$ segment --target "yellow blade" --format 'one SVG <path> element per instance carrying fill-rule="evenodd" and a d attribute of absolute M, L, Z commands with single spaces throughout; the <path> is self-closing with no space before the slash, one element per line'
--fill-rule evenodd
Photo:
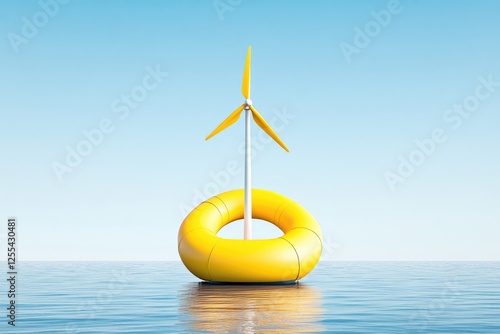
<path fill-rule="evenodd" d="M 207 136 L 205 140 L 207 140 L 214 136 L 225 129 L 233 124 L 239 119 L 240 115 L 243 110 L 245 106 L 243 104 L 239 107 L 221 123 L 214 131 Z"/>
<path fill-rule="evenodd" d="M 251 57 L 251 45 L 249 45 L 245 64 L 244 72 L 243 76 L 242 91 L 243 96 L 247 99 L 250 99 L 250 77 Z"/>
<path fill-rule="evenodd" d="M 261 128 L 273 139 L 286 151 L 289 152 L 289 150 L 287 147 L 278 136 L 265 120 L 257 111 L 253 106 L 250 106 L 252 113 L 253 118 L 256 124 Z"/>

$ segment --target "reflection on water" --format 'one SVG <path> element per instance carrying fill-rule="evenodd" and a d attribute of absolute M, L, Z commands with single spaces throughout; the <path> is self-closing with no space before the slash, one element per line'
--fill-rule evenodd
<path fill-rule="evenodd" d="M 299 284 L 295 285 L 217 285 L 200 283 L 191 285 L 181 292 L 180 301 L 180 311 L 187 327 L 194 331 L 208 331 L 218 333 L 236 332 L 241 333 L 309 333 L 320 332 L 324 330 L 320 322 L 323 313 L 318 290 L 308 286 Z"/>

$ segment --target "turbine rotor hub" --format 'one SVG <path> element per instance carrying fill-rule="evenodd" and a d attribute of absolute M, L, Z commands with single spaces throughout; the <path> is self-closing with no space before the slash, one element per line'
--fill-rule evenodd
<path fill-rule="evenodd" d="M 245 102 L 244 103 L 246 108 L 250 107 L 251 105 L 252 107 L 252 100 L 250 99 L 245 99 Z"/>

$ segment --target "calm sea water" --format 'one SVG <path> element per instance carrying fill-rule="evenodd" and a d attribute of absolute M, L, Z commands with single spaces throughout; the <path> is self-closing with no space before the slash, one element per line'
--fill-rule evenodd
<path fill-rule="evenodd" d="M 7 325 L 7 316 L 1 316 L 0 332 L 31 333 L 314 333 L 318 332 L 337 333 L 500 333 L 500 262 L 469 263 L 465 262 L 435 263 L 395 262 L 323 262 L 298 285 L 284 286 L 233 286 L 203 285 L 185 269 L 180 262 L 130 263 L 110 262 L 76 262 L 72 263 L 48 262 L 19 263 L 17 325 L 14 330 Z M 2 279 L 0 296 L 5 314 L 7 284 Z"/>

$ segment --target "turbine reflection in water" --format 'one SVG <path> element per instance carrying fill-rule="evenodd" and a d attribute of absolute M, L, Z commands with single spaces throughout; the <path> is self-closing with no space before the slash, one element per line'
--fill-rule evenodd
<path fill-rule="evenodd" d="M 195 285 L 191 285 L 180 294 L 180 311 L 185 317 L 187 327 L 195 331 L 206 331 L 218 333 L 236 332 L 241 333 L 309 333 L 320 332 L 324 330 L 320 322 L 323 312 L 320 300 L 320 293 L 315 289 L 302 284 L 269 286 L 263 285 L 218 285 L 201 283 Z"/>

